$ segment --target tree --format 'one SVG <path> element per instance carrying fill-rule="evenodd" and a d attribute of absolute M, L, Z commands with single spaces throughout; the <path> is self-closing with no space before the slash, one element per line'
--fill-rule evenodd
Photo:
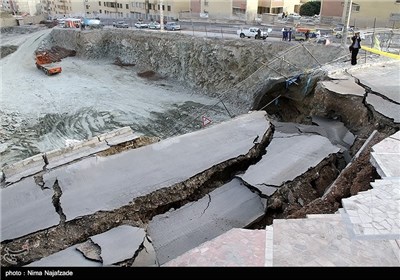
<path fill-rule="evenodd" d="M 319 1 L 310 1 L 300 6 L 300 15 L 303 16 L 312 16 L 320 14 L 321 2 Z"/>

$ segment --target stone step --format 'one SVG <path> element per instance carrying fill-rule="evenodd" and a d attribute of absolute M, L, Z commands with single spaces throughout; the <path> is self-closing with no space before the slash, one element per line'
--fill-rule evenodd
<path fill-rule="evenodd" d="M 265 227 L 265 237 L 266 235 L 265 242 L 265 266 L 268 267 L 272 267 L 273 265 L 273 227 L 272 225 Z"/>
<path fill-rule="evenodd" d="M 326 219 L 321 218 L 311 219 L 290 219 L 274 220 L 273 227 L 273 240 L 274 244 L 273 257 L 273 265 L 276 266 L 399 266 L 393 245 L 387 240 L 363 240 L 351 239 L 343 221 L 334 219 L 329 217 Z"/>
<path fill-rule="evenodd" d="M 234 228 L 224 233 L 213 239 L 201 244 L 201 245 L 188 251 L 180 256 L 164 264 L 163 266 L 171 267 L 180 266 L 178 267 L 187 266 L 205 267 L 216 266 L 252 266 L 250 267 L 264 266 L 266 259 L 266 232 L 263 230 L 250 230 Z"/>
<path fill-rule="evenodd" d="M 392 239 L 400 238 L 400 189 L 398 185 L 389 183 L 367 191 L 361 192 L 357 195 L 342 200 L 343 209 L 341 209 L 342 217 L 349 225 L 349 227 L 356 238 Z"/>
<path fill-rule="evenodd" d="M 340 220 L 341 218 L 341 216 L 337 214 L 308 214 L 305 216 L 309 219 L 318 219 L 320 218 L 325 219 Z"/>
<path fill-rule="evenodd" d="M 375 181 L 370 183 L 371 186 L 375 189 L 375 188 L 379 188 L 383 186 L 387 186 L 389 185 L 393 187 L 394 188 L 400 188 L 400 177 L 385 177 L 384 179 L 378 180 Z"/>

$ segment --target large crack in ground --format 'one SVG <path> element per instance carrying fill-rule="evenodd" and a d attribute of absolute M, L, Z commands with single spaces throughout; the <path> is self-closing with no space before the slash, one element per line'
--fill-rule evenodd
<path fill-rule="evenodd" d="M 344 97 L 331 92 L 323 92 L 326 96 L 317 100 L 315 96 L 315 85 L 311 85 L 313 93 L 298 99 L 289 95 L 282 85 L 277 85 L 270 93 L 266 93 L 259 104 L 258 108 L 280 96 L 280 92 L 271 92 L 274 90 L 283 92 L 278 102 L 267 107 L 267 111 L 272 117 L 281 121 L 311 124 L 311 116 L 315 114 L 342 121 L 348 129 L 357 136 L 349 152 L 353 156 L 360 148 L 374 129 L 379 130 L 361 154 L 344 170 L 346 163 L 342 154 L 332 155 L 290 182 L 286 182 L 272 195 L 268 197 L 267 209 L 263 218 L 247 227 L 254 229 L 265 229 L 265 225 L 271 225 L 275 218 L 304 218 L 308 214 L 320 214 L 335 213 L 341 206 L 341 199 L 370 188 L 369 183 L 379 177 L 369 160 L 371 147 L 389 135 L 400 129 L 400 125 L 381 114 L 366 102 L 367 94 L 371 94 L 370 89 L 358 83 L 366 89 L 366 94 L 362 97 Z M 255 145 L 247 154 L 215 166 L 185 181 L 132 200 L 129 204 L 112 211 L 102 211 L 67 222 L 60 203 L 62 192 L 57 180 L 53 186 L 54 194 L 52 199 L 55 209 L 60 216 L 60 225 L 1 243 L 2 256 L 9 255 L 9 251 L 20 252 L 20 248 L 29 248 L 28 253 L 17 255 L 12 263 L 2 261 L 3 266 L 25 265 L 78 243 L 87 241 L 92 236 L 125 224 L 143 228 L 154 216 L 168 211 L 172 208 L 178 208 L 190 202 L 198 200 L 230 180 L 253 164 L 260 160 L 273 136 L 274 127 L 272 125 L 261 141 L 255 138 Z M 135 142 L 124 145 L 118 145 L 98 155 L 107 156 L 135 147 Z M 132 258 L 115 264 L 121 266 L 132 266 L 139 253 L 145 249 L 144 244 L 145 238 Z M 41 188 L 45 188 L 42 176 L 38 175 L 34 180 Z M 347 106 L 353 110 L 332 107 L 333 101 Z M 248 188 L 260 194 L 259 190 L 243 182 Z M 355 103 L 362 106 L 353 106 Z"/>
<path fill-rule="evenodd" d="M 65 215 L 61 206 L 61 204 L 60 199 L 62 195 L 62 191 L 57 179 L 56 179 L 53 185 L 53 187 L 54 193 L 52 198 L 52 202 L 57 213 L 59 214 L 60 218 L 60 225 L 62 225 L 65 223 L 66 219 L 66 215 Z"/>
<path fill-rule="evenodd" d="M 1 251 L 3 255 L 6 248 L 19 248 L 24 244 L 28 244 L 30 248 L 29 254 L 18 259 L 18 266 L 25 265 L 57 252 L 78 243 L 85 242 L 89 237 L 109 230 L 113 228 L 124 224 L 144 228 L 147 223 L 156 215 L 162 214 L 168 211 L 172 208 L 176 209 L 190 202 L 199 200 L 200 198 L 231 180 L 239 172 L 243 172 L 251 165 L 260 160 L 266 149 L 272 139 L 274 131 L 272 123 L 271 126 L 259 142 L 254 145 L 247 154 L 239 156 L 212 167 L 199 174 L 185 181 L 166 188 L 160 189 L 150 194 L 133 199 L 129 204 L 112 211 L 99 211 L 92 215 L 85 216 L 71 221 L 61 223 L 60 225 L 19 238 L 2 242 Z M 60 220 L 63 221 L 60 199 L 62 193 L 59 185 L 55 183 L 53 187 L 55 191 L 54 199 L 56 209 L 60 215 Z M 12 264 L 6 263 L 2 263 L 3 266 L 12 266 Z M 33 244 L 39 244 L 34 247 Z"/>

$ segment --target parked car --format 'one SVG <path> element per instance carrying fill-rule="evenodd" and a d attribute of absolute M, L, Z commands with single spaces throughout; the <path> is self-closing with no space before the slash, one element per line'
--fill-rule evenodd
<path fill-rule="evenodd" d="M 137 28 L 148 28 L 148 24 L 141 21 L 137 22 L 133 25 Z"/>
<path fill-rule="evenodd" d="M 126 22 L 122 21 L 117 21 L 119 22 L 113 23 L 113 25 L 114 27 L 119 28 L 129 28 L 129 26 Z"/>
<path fill-rule="evenodd" d="M 181 26 L 175 22 L 168 22 L 164 25 L 164 29 L 167 30 L 173 30 L 171 31 L 180 30 L 181 28 Z"/>
<path fill-rule="evenodd" d="M 151 22 L 148 24 L 148 28 L 151 29 L 160 29 L 161 27 L 160 23 L 156 22 Z"/>

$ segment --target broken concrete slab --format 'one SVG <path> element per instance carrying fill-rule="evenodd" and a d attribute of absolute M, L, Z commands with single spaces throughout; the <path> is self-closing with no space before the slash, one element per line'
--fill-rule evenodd
<path fill-rule="evenodd" d="M 92 261 L 84 257 L 82 253 L 76 249 L 78 245 L 75 245 L 68 248 L 39 260 L 26 265 L 26 267 L 98 267 L 102 266 L 101 262 Z"/>
<path fill-rule="evenodd" d="M 70 146 L 45 153 L 46 157 L 48 161 L 47 169 L 52 169 L 56 167 L 61 166 L 79 159 L 87 157 L 101 151 L 103 151 L 109 148 L 106 142 L 100 142 L 97 137 L 93 137 L 92 139 L 85 141 L 80 142 Z"/>
<path fill-rule="evenodd" d="M 100 142 L 105 142 L 110 146 L 116 145 L 119 144 L 136 139 L 137 138 L 141 136 L 139 134 L 135 134 L 132 129 L 128 126 L 127 127 L 123 127 L 110 132 L 99 135 L 97 137 Z"/>
<path fill-rule="evenodd" d="M 158 262 L 157 260 L 156 253 L 152 244 L 151 241 L 150 237 L 146 236 L 146 237 L 143 243 L 143 248 L 136 257 L 133 262 L 132 267 L 159 267 Z"/>
<path fill-rule="evenodd" d="M 396 123 L 400 123 L 400 105 L 392 102 L 372 93 L 368 93 L 366 100 L 366 103 L 370 105 L 378 112 L 384 116 L 391 119 Z"/>
<path fill-rule="evenodd" d="M 104 265 L 109 265 L 121 262 L 125 260 L 129 259 L 133 257 L 140 246 L 144 241 L 145 237 L 145 233 L 144 229 L 127 225 L 122 225 L 100 234 L 90 237 L 91 240 L 101 248 L 101 258 Z"/>
<path fill-rule="evenodd" d="M 77 245 L 76 248 L 79 251 L 88 259 L 96 261 L 102 262 L 101 255 L 100 257 L 101 252 L 101 248 L 96 244 L 95 244 L 90 240 L 89 240 L 85 242 Z"/>
<path fill-rule="evenodd" d="M 3 171 L 5 178 L 5 183 L 13 183 L 18 181 L 26 177 L 37 173 L 43 170 L 45 166 L 45 164 L 42 153 L 37 155 L 33 156 L 5 167 Z"/>
<path fill-rule="evenodd" d="M 168 139 L 155 143 L 108 157 L 90 157 L 85 159 L 51 171 L 44 178 L 45 185 L 50 180 L 57 179 L 63 193 L 60 200 L 67 221 L 102 210 L 113 210 L 126 205 L 135 198 L 146 195 L 159 189 L 171 186 L 184 181 L 216 165 L 245 154 L 256 144 L 252 143 L 256 137 L 262 138 L 271 127 L 265 112 L 254 112 L 237 117 L 227 122 L 218 124 L 202 130 Z"/>
<path fill-rule="evenodd" d="M 324 81 L 320 82 L 322 87 L 332 92 L 333 92 L 344 95 L 349 95 L 364 96 L 366 92 L 364 88 L 359 85 L 355 82 L 354 77 L 349 79 L 334 80 L 328 81 Z"/>
<path fill-rule="evenodd" d="M 1 204 L 1 241 L 13 239 L 19 237 L 44 229 L 57 225 L 60 221 L 60 217 L 53 206 L 52 199 L 54 192 L 52 188 L 42 190 L 34 181 L 33 177 L 29 177 L 0 190 Z"/>
<path fill-rule="evenodd" d="M 287 137 L 279 138 L 274 137 L 270 144 L 267 148 L 267 152 L 260 161 L 248 168 L 244 174 L 238 176 L 248 184 L 258 189 L 265 195 L 270 195 L 270 191 L 265 189 L 265 186 L 270 187 L 279 187 L 285 182 L 293 180 L 304 173 L 310 168 L 314 167 L 324 159 L 333 153 L 337 153 L 340 149 L 332 144 L 327 138 L 317 135 L 287 135 Z"/>
<path fill-rule="evenodd" d="M 178 209 L 153 217 L 148 226 L 148 233 L 153 241 L 153 245 L 157 253 L 158 260 L 161 265 L 171 260 L 193 248 L 226 232 L 233 228 L 242 228 L 252 223 L 264 214 L 264 210 L 263 205 L 259 196 L 251 191 L 238 179 L 235 179 L 220 187 L 201 199 L 193 203 L 189 203 Z"/>
<path fill-rule="evenodd" d="M 287 135 L 299 135 L 300 133 L 317 134 L 325 137 L 329 139 L 331 143 L 338 146 L 342 148 L 342 151 L 349 149 L 354 142 L 355 136 L 346 128 L 342 122 L 318 116 L 312 116 L 312 121 L 314 125 L 307 125 L 295 123 L 285 122 L 278 122 L 274 121 L 272 122 L 275 127 L 274 138 L 284 138 L 289 136 Z"/>
<path fill-rule="evenodd" d="M 360 84 L 369 88 L 374 92 L 382 95 L 398 104 L 400 103 L 400 96 L 399 92 L 400 88 L 400 76 L 399 72 L 400 66 L 400 61 L 393 61 L 392 63 L 376 64 L 372 67 L 364 67 L 359 69 L 349 70 L 347 71 L 351 74 L 357 79 L 359 80 Z"/>
<path fill-rule="evenodd" d="M 312 116 L 312 122 L 323 128 L 326 132 L 327 136 L 326 137 L 330 140 L 333 145 L 339 145 L 343 147 L 347 150 L 353 145 L 355 138 L 354 134 L 353 134 L 346 128 L 342 122 L 321 117 L 317 116 Z"/>
<path fill-rule="evenodd" d="M 263 267 L 265 263 L 266 235 L 265 230 L 250 230 L 234 228 L 211 240 L 204 243 L 197 247 L 170 261 L 163 265 L 166 267 L 179 267 L 188 266 L 205 267 L 203 266 L 212 267 L 250 266 L 253 267 Z"/>

